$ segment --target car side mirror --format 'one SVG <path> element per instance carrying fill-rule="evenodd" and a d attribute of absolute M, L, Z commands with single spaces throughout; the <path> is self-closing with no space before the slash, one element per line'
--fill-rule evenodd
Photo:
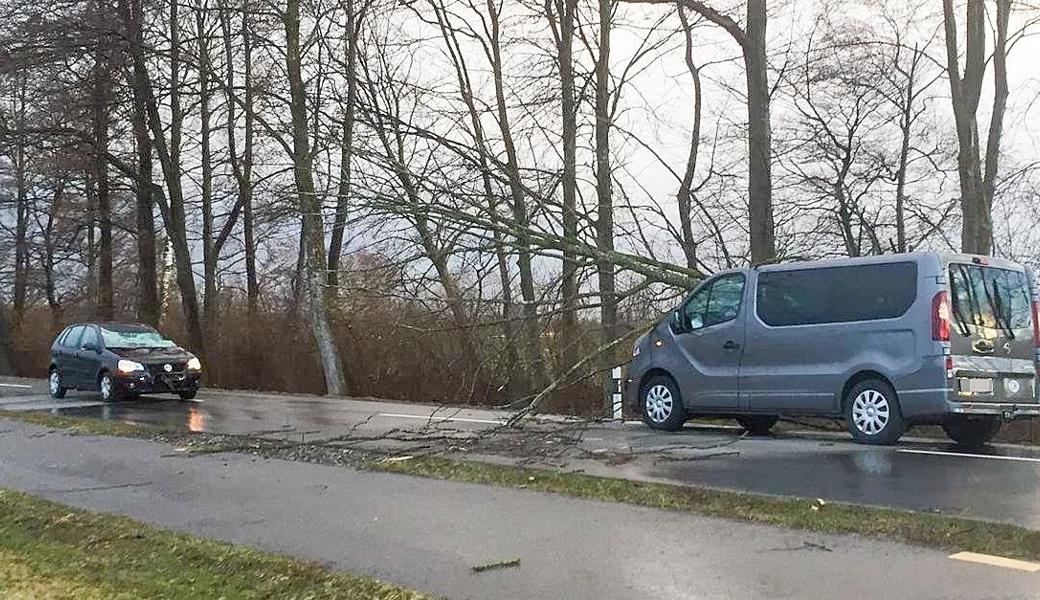
<path fill-rule="evenodd" d="M 100 352 L 98 345 L 93 342 L 88 342 L 83 345 L 82 349 L 89 351 Z"/>

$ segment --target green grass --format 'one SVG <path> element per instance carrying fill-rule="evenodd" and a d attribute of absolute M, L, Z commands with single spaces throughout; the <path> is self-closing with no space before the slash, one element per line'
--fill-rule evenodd
<path fill-rule="evenodd" d="M 19 493 L 0 489 L 0 597 L 7 599 L 157 599 L 220 598 L 228 600 L 265 598 L 310 600 L 333 599 L 398 600 L 427 598 L 427 596 L 366 577 L 329 571 L 319 566 L 234 545 L 208 541 L 151 527 L 126 518 L 86 512 Z"/>
<path fill-rule="evenodd" d="M 593 500 L 624 503 L 823 533 L 858 534 L 942 549 L 971 551 L 1032 560 L 1040 559 L 1040 532 L 1017 526 L 948 516 L 792 498 L 654 483 L 646 483 L 567 472 L 542 470 L 434 457 L 417 457 L 409 460 L 369 461 L 364 468 L 377 471 L 553 493 Z"/>
<path fill-rule="evenodd" d="M 120 421 L 112 421 L 96 419 L 68 417 L 39 412 L 25 411 L 6 411 L 0 410 L 0 418 L 15 420 L 53 428 L 69 430 L 79 433 L 91 435 L 107 435 L 111 436 L 149 439 L 158 435 L 173 433 L 186 433 L 179 431 L 148 424 L 129 423 Z"/>

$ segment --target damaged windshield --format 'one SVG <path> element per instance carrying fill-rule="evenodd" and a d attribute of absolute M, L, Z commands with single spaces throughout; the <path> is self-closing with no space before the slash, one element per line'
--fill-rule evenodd
<path fill-rule="evenodd" d="M 1008 338 L 1015 338 L 1015 329 L 1028 328 L 1031 323 L 1028 281 L 1024 273 L 1012 270 L 964 264 L 951 264 L 950 269 L 953 318 L 961 335 L 969 335 L 971 327 L 981 327 L 1001 330 Z"/>
<path fill-rule="evenodd" d="M 141 327 L 114 327 L 102 326 L 101 331 L 104 344 L 106 348 L 124 348 L 128 349 L 145 348 L 171 348 L 177 346 L 174 342 L 164 338 L 157 331 Z"/>

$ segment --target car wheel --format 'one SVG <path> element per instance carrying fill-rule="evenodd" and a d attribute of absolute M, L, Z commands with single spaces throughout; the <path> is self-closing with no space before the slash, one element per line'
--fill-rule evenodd
<path fill-rule="evenodd" d="M 179 397 L 184 401 L 189 401 L 194 399 L 197 394 L 197 390 L 191 390 L 189 391 L 184 391 L 178 392 Z"/>
<path fill-rule="evenodd" d="M 99 379 L 99 390 L 102 402 L 116 402 L 119 398 L 119 391 L 112 377 L 107 373 L 103 373 Z"/>
<path fill-rule="evenodd" d="M 640 407 L 641 406 L 644 420 L 651 428 L 670 431 L 679 431 L 687 418 L 677 386 L 671 377 L 658 375 L 652 378 L 642 387 Z"/>
<path fill-rule="evenodd" d="M 1002 423 L 999 418 L 991 417 L 976 417 L 950 416 L 945 419 L 942 426 L 947 435 L 958 444 L 969 447 L 976 447 L 984 445 L 990 441 L 1000 430 Z"/>
<path fill-rule="evenodd" d="M 862 443 L 881 445 L 889 445 L 897 442 L 906 428 L 898 403 L 894 389 L 887 382 L 877 379 L 867 379 L 852 387 L 844 400 L 846 424 L 855 441 Z"/>
<path fill-rule="evenodd" d="M 64 398 L 66 394 L 67 388 L 64 387 L 62 378 L 59 370 L 55 367 L 49 372 L 48 383 L 49 393 L 52 398 L 59 399 Z"/>
<path fill-rule="evenodd" d="M 771 428 L 775 425 L 778 420 L 778 416 L 768 415 L 751 415 L 736 418 L 737 422 L 750 434 L 754 436 L 764 436 L 769 435 Z"/>

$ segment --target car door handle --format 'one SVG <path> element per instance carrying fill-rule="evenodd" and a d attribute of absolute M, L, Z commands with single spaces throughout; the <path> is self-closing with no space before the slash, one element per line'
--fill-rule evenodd
<path fill-rule="evenodd" d="M 740 344 L 737 343 L 731 340 L 727 340 L 723 345 L 723 349 L 728 350 L 735 350 L 740 348 Z"/>

